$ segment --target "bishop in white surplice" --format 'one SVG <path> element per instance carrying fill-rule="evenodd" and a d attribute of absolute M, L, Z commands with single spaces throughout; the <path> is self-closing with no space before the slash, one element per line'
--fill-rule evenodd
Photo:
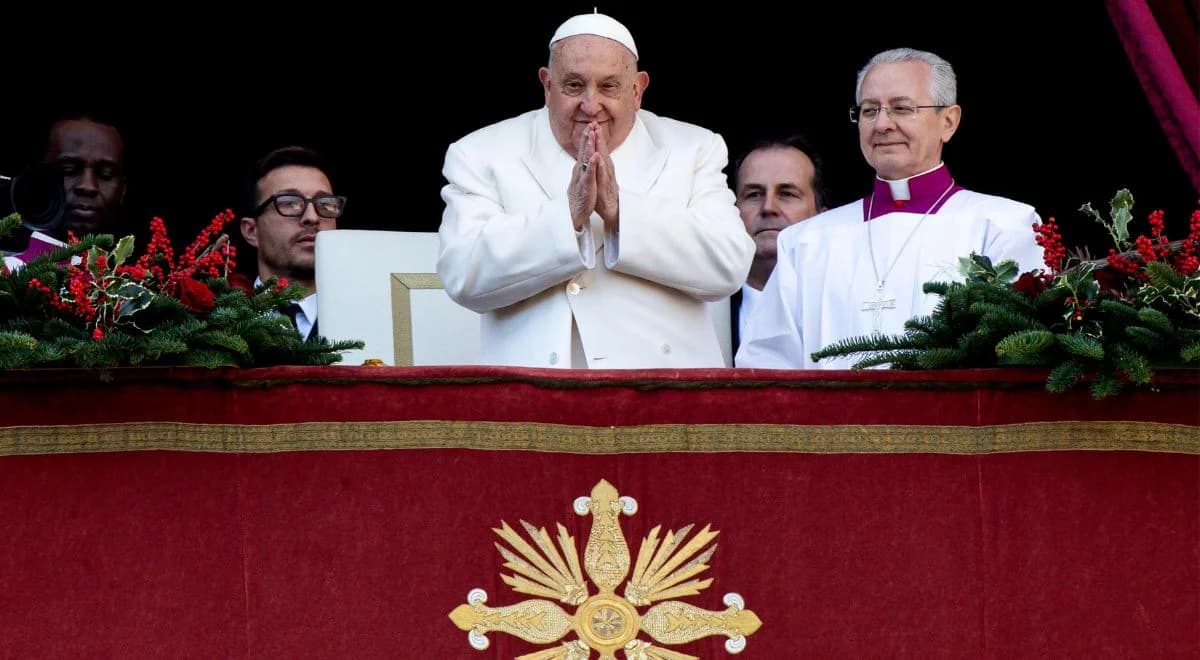
<path fill-rule="evenodd" d="M 897 208 L 886 183 L 878 181 L 874 194 L 787 228 L 779 234 L 777 266 L 750 318 L 736 360 L 737 366 L 768 368 L 850 368 L 852 359 L 811 360 L 810 353 L 848 337 L 875 334 L 876 313 L 880 321 L 878 332 L 886 335 L 901 334 L 905 320 L 930 313 L 939 297 L 921 292 L 924 282 L 960 280 L 957 261 L 973 252 L 990 257 L 995 264 L 1007 258 L 1017 261 L 1022 271 L 1042 266 L 1042 248 L 1035 243 L 1032 225 L 1040 219 L 1030 205 L 954 187 L 938 208 L 930 208 L 931 202 L 951 184 L 946 166 L 909 181 L 915 197 Z M 864 221 L 873 197 L 875 218 Z M 880 297 L 879 277 L 889 268 Z M 876 260 L 873 267 L 868 241 L 872 242 Z"/>
<path fill-rule="evenodd" d="M 1041 220 L 1031 205 L 968 190 L 957 184 L 941 158 L 942 149 L 958 128 L 962 112 L 956 101 L 956 78 L 950 63 L 932 53 L 904 48 L 877 53 L 859 73 L 852 119 L 859 127 L 860 149 L 877 174 L 871 195 L 787 228 L 779 233 L 777 264 L 749 320 L 735 359 L 735 366 L 765 368 L 850 368 L 854 358 L 812 360 L 811 354 L 836 342 L 857 336 L 902 334 L 906 320 L 930 314 L 940 298 L 922 291 L 925 282 L 959 280 L 958 261 L 974 253 L 988 257 L 995 263 L 1012 259 L 1023 272 L 1042 266 L 1042 249 L 1036 243 L 1033 225 Z"/>

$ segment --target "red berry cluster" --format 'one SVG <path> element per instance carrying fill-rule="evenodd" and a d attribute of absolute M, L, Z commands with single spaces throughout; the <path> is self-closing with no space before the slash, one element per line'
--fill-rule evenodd
<path fill-rule="evenodd" d="M 1185 276 L 1190 275 L 1200 270 L 1200 259 L 1197 255 L 1197 249 L 1200 244 L 1200 207 L 1192 213 L 1189 223 L 1189 235 L 1185 238 L 1179 251 L 1175 256 L 1175 263 L 1180 272 Z"/>
<path fill-rule="evenodd" d="M 1032 224 L 1036 235 L 1035 239 L 1038 245 L 1042 247 L 1044 252 L 1043 258 L 1046 265 L 1052 272 L 1060 272 L 1067 255 L 1067 251 L 1062 241 L 1062 237 L 1054 217 L 1050 217 L 1046 222 Z"/>
<path fill-rule="evenodd" d="M 1179 249 L 1173 252 L 1165 232 L 1164 211 L 1157 210 L 1149 214 L 1150 235 L 1139 235 L 1133 242 L 1141 263 L 1117 253 L 1115 249 L 1110 249 L 1107 258 L 1108 265 L 1115 270 L 1141 281 L 1146 281 L 1148 277 L 1143 268 L 1145 264 L 1157 261 L 1170 261 L 1182 275 L 1188 276 L 1200 270 L 1200 260 L 1197 256 L 1197 246 L 1200 246 L 1200 207 L 1190 217 L 1188 237 L 1182 241 Z"/>
<path fill-rule="evenodd" d="M 235 216 L 231 210 L 227 209 L 213 218 L 176 262 L 173 248 L 164 221 L 156 216 L 151 222 L 151 238 L 146 251 L 133 265 L 121 265 L 110 271 L 109 255 L 100 252 L 91 262 L 68 265 L 65 278 L 67 284 L 57 293 L 34 277 L 28 287 L 47 296 L 51 306 L 63 313 L 75 316 L 94 326 L 91 337 L 98 342 L 116 322 L 123 300 L 108 291 L 130 281 L 181 300 L 188 309 L 197 312 L 211 311 L 214 296 L 211 290 L 196 278 L 216 278 L 226 276 L 235 270 L 235 249 L 224 236 L 212 241 Z M 77 244 L 77 239 L 71 234 L 69 241 Z"/>

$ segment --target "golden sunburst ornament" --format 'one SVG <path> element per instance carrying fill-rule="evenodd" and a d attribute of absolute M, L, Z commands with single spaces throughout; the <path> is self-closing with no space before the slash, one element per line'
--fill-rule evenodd
<path fill-rule="evenodd" d="M 694 656 L 682 654 L 636 638 L 640 631 L 661 645 L 679 645 L 709 636 L 726 635 L 725 649 L 733 655 L 745 649 L 747 639 L 762 623 L 736 593 L 725 594 L 726 611 L 710 611 L 669 599 L 695 595 L 712 584 L 712 579 L 695 579 L 706 570 L 717 545 L 708 545 L 719 534 L 706 526 L 687 542 L 692 524 L 659 539 L 661 526 L 654 527 L 642 542 L 622 598 L 614 593 L 631 570 L 630 553 L 618 521 L 618 514 L 635 515 L 638 503 L 631 497 L 622 497 L 608 481 L 600 480 L 589 495 L 574 500 L 576 514 L 593 516 L 593 522 L 583 557 L 583 568 L 599 593 L 591 595 L 582 574 L 575 539 L 558 523 L 557 549 L 546 531 L 520 521 L 532 545 L 502 520 L 502 528 L 493 530 L 508 546 L 495 544 L 513 574 L 500 576 L 516 592 L 549 598 L 576 608 L 572 615 L 550 600 L 535 599 L 497 608 L 487 607 L 485 590 L 471 589 L 466 604 L 458 606 L 449 616 L 460 629 L 468 632 L 468 643 L 480 652 L 489 646 L 488 632 L 507 633 L 536 644 L 552 644 L 573 631 L 577 638 L 552 648 L 521 656 L 515 660 L 589 660 L 592 649 L 599 652 L 601 660 L 616 660 L 616 650 L 623 650 L 625 660 L 700 660 Z M 641 614 L 638 609 L 663 600 Z"/>

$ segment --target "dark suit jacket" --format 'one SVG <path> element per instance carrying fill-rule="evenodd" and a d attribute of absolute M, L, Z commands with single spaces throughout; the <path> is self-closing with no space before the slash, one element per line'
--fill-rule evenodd
<path fill-rule="evenodd" d="M 740 344 L 739 328 L 740 310 L 743 295 L 741 288 L 730 297 L 730 307 L 732 355 L 736 356 L 737 350 Z"/>

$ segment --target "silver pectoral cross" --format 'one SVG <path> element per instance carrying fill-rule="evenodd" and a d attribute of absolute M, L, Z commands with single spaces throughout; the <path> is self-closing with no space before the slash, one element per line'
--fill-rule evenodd
<path fill-rule="evenodd" d="M 896 309 L 895 298 L 884 298 L 883 282 L 878 282 L 874 298 L 865 301 L 861 311 L 868 311 L 873 313 L 873 331 L 877 333 L 880 332 L 882 325 L 882 310 L 887 309 Z"/>

